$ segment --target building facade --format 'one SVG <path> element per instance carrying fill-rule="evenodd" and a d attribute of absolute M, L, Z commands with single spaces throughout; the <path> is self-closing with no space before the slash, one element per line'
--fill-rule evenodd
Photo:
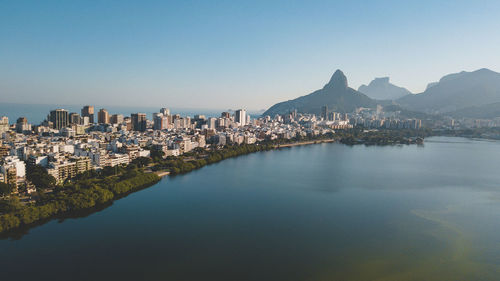
<path fill-rule="evenodd" d="M 88 117 L 89 119 L 89 123 L 94 123 L 94 106 L 87 105 L 83 107 L 81 111 L 81 116 L 84 117 Z"/>
<path fill-rule="evenodd" d="M 69 124 L 69 115 L 67 110 L 61 109 L 58 109 L 50 111 L 49 120 L 52 124 L 53 128 L 59 130 L 68 126 Z"/>
<path fill-rule="evenodd" d="M 105 109 L 100 109 L 98 113 L 98 123 L 103 124 L 108 124 L 110 123 L 109 112 Z"/>
<path fill-rule="evenodd" d="M 240 109 L 235 111 L 235 122 L 239 123 L 241 127 L 246 125 L 246 110 L 242 109 Z"/>
<path fill-rule="evenodd" d="M 146 131 L 147 121 L 146 114 L 144 113 L 132 113 L 131 116 L 132 130 L 136 131 L 140 131 L 142 132 Z"/>

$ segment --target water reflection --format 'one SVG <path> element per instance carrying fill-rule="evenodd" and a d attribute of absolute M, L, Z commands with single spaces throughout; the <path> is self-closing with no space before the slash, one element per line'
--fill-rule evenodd
<path fill-rule="evenodd" d="M 497 170 L 500 165 L 500 143 L 459 139 L 438 138 L 427 141 L 425 146 L 372 147 L 325 144 L 259 153 L 224 161 L 189 174 L 163 180 L 155 186 L 130 195 L 99 212 L 58 223 L 54 222 L 32 229 L 19 240 L 0 240 L 0 262 L 3 276 L 10 280 L 47 279 L 68 276 L 73 280 L 241 280 L 497 280 L 500 275 L 500 211 L 499 197 L 500 175 Z M 46 270 L 56 265 L 58 270 Z"/>

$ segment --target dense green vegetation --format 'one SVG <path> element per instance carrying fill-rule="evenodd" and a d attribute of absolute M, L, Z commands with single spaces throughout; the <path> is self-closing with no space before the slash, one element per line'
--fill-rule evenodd
<path fill-rule="evenodd" d="M 286 139 L 282 138 L 267 142 L 273 145 L 290 144 L 302 142 L 328 140 L 335 139 L 335 134 L 329 132 L 322 135 L 315 136 L 311 135 L 302 136 L 298 135 L 297 136 L 290 139 Z"/>
<path fill-rule="evenodd" d="M 23 203 L 14 195 L 4 197 L 0 202 L 0 232 L 52 218 L 58 215 L 88 209 L 108 203 L 120 198 L 127 194 L 152 185 L 160 179 L 158 175 L 146 171 L 169 171 L 171 175 L 182 174 L 225 159 L 255 152 L 275 149 L 281 144 L 285 144 L 308 141 L 334 140 L 347 144 L 390 144 L 409 143 L 410 138 L 422 138 L 431 134 L 429 130 L 385 130 L 365 131 L 361 127 L 349 130 L 340 130 L 333 134 L 327 134 L 319 136 L 298 136 L 289 140 L 283 139 L 262 142 L 258 144 L 227 145 L 221 148 L 215 148 L 208 149 L 198 148 L 179 157 L 168 157 L 164 160 L 162 152 L 153 151 L 150 157 L 141 157 L 134 160 L 127 166 L 106 167 L 99 171 L 91 170 L 81 174 L 61 185 L 57 185 L 55 180 L 42 166 L 27 166 L 27 179 L 34 184 L 38 192 L 34 197 L 35 203 Z M 0 187 L 0 194 L 10 194 L 11 187 L 3 183 Z"/>
<path fill-rule="evenodd" d="M 154 170 L 169 170 L 172 175 L 187 173 L 195 169 L 198 169 L 206 165 L 218 162 L 225 159 L 260 151 L 272 150 L 274 146 L 270 144 L 256 144 L 248 145 L 244 144 L 242 145 L 234 145 L 226 146 L 222 149 L 217 149 L 207 150 L 198 148 L 193 151 L 178 157 L 168 157 L 165 159 L 157 159 L 154 166 L 151 168 Z"/>
<path fill-rule="evenodd" d="M 9 196 L 0 201 L 0 232 L 52 218 L 57 215 L 90 208 L 110 202 L 132 192 L 152 185 L 161 179 L 154 173 L 146 173 L 145 168 L 151 165 L 152 171 L 168 169 L 172 175 L 188 172 L 202 167 L 208 164 L 215 163 L 228 158 L 274 148 L 272 144 L 245 145 L 227 146 L 221 149 L 206 150 L 202 149 L 197 149 L 180 157 L 169 157 L 163 160 L 161 153 L 154 152 L 151 158 L 141 157 L 134 160 L 126 167 L 120 166 L 106 167 L 99 171 L 91 170 L 78 175 L 70 181 L 66 181 L 64 185 L 56 186 L 54 178 L 47 174 L 46 170 L 40 166 L 30 166 L 27 170 L 27 178 L 31 179 L 39 192 L 36 196 L 36 203 L 22 204 L 17 196 Z M 6 192 L 10 190 L 7 185 Z M 51 192 L 43 192 L 51 189 Z"/>
<path fill-rule="evenodd" d="M 357 144 L 374 145 L 383 145 L 406 144 L 418 143 L 424 138 L 432 135 L 432 131 L 425 129 L 418 130 L 408 129 L 394 129 L 372 130 L 365 130 L 362 128 L 355 128 L 350 130 L 339 131 L 335 134 L 335 138 L 341 143 L 351 145 Z"/>
<path fill-rule="evenodd" d="M 13 186 L 6 183 L 0 182 L 0 196 L 2 196 L 7 195 L 11 193 L 13 189 Z"/>
<path fill-rule="evenodd" d="M 62 186 L 46 186 L 54 189 L 52 193 L 39 192 L 36 203 L 28 204 L 22 204 L 17 197 L 13 196 L 0 201 L 0 232 L 21 226 L 30 224 L 41 220 L 48 219 L 58 214 L 89 208 L 105 203 L 118 198 L 128 193 L 151 185 L 157 182 L 160 178 L 155 173 L 145 173 L 133 164 L 126 168 L 120 167 L 108 169 L 103 169 L 100 173 L 93 170 L 79 175 L 72 183 L 68 183 Z M 38 172 L 43 170 L 37 168 Z"/>
<path fill-rule="evenodd" d="M 56 179 L 52 176 L 48 174 L 46 170 L 42 166 L 38 165 L 27 165 L 26 168 L 26 174 L 27 180 L 31 182 L 38 190 L 44 190 L 53 187 L 56 183 Z"/>
<path fill-rule="evenodd" d="M 375 145 L 411 144 L 417 142 L 417 138 L 422 140 L 426 137 L 434 135 L 432 131 L 428 129 L 421 129 L 417 130 L 413 129 L 386 129 L 368 130 L 362 127 L 356 127 L 351 129 L 336 130 L 335 134 L 329 133 L 319 136 L 309 136 L 296 137 L 289 140 L 281 139 L 273 141 L 272 144 L 285 144 L 298 142 L 322 140 L 333 140 L 345 144 L 352 145 L 356 144 Z"/>
<path fill-rule="evenodd" d="M 448 136 L 457 137 L 476 138 L 491 139 L 500 140 L 500 127 L 482 127 L 480 128 L 459 129 L 449 130 L 438 130 L 434 131 L 434 135 Z"/>

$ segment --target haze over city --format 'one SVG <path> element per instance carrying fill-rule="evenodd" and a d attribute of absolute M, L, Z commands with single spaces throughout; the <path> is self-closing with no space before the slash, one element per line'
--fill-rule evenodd
<path fill-rule="evenodd" d="M 85 104 L 130 106 L 155 106 L 159 104 L 174 107 L 201 108 L 246 108 L 250 110 L 266 109 L 277 102 L 292 99 L 322 87 L 337 69 L 342 69 L 349 78 L 349 86 L 357 89 L 362 84 L 367 84 L 375 77 L 390 76 L 392 83 L 420 94 L 428 84 L 449 73 L 487 68 L 498 71 L 500 67 L 500 38 L 496 34 L 500 27 L 498 17 L 499 1 L 263 1 L 184 1 L 180 2 L 150 1 L 146 3 L 134 1 L 4 1 L 0 3 L 0 103 Z"/>
<path fill-rule="evenodd" d="M 138 280 L 205 281 L 332 281 L 499 280 L 500 272 L 500 69 L 500 1 L 435 1 L 355 0 L 267 1 L 51 0 L 41 1 L 0 0 L 0 277 L 4 280 L 134 281 Z"/>

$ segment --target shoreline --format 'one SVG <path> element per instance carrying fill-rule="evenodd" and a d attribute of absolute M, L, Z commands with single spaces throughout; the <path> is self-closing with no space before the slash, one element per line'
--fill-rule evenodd
<path fill-rule="evenodd" d="M 6 239 L 21 236 L 28 233 L 29 229 L 37 227 L 49 222 L 60 217 L 70 217 L 75 214 L 87 211 L 91 214 L 93 209 L 97 212 L 101 211 L 100 207 L 111 206 L 113 202 L 119 200 L 124 197 L 123 195 L 128 195 L 153 186 L 158 183 L 158 180 L 170 175 L 187 174 L 194 170 L 200 169 L 205 166 L 222 161 L 227 159 L 262 151 L 278 150 L 279 148 L 322 143 L 326 142 L 331 143 L 335 141 L 334 139 L 323 139 L 319 140 L 305 141 L 280 145 L 253 144 L 248 146 L 257 147 L 257 149 L 246 153 L 237 154 L 222 158 L 213 162 L 196 167 L 189 171 L 180 173 L 173 173 L 169 170 L 165 169 L 154 171 L 143 172 L 143 175 L 154 175 L 159 179 L 143 185 L 133 186 L 128 187 L 126 191 L 119 190 L 117 193 L 116 190 L 111 190 L 115 195 L 105 201 L 105 202 L 93 204 L 92 206 L 88 207 L 72 209 L 61 211 L 57 211 L 50 215 L 44 216 L 38 216 L 27 222 L 23 222 L 23 219 L 19 218 L 15 219 L 16 223 L 6 222 L 2 221 L 8 217 L 8 221 L 18 216 L 14 213 L 5 213 L 0 215 L 2 226 L 0 229 L 0 239 Z M 34 206 L 25 206 L 29 209 L 36 207 Z M 214 152 L 217 153 L 224 151 L 224 149 Z"/>
<path fill-rule="evenodd" d="M 292 143 L 280 144 L 274 145 L 272 149 L 270 150 L 278 150 L 281 148 L 287 148 L 299 146 L 303 146 L 315 144 L 329 143 L 333 143 L 338 142 L 334 139 L 325 139 L 321 140 L 305 141 Z M 149 173 L 154 173 L 160 177 L 162 178 L 168 176 L 172 174 L 170 171 L 166 170 L 161 170 L 157 171 L 152 171 Z M 231 157 L 229 158 L 234 158 L 242 155 L 237 155 L 239 156 Z M 260 152 L 262 151 L 254 151 L 256 152 L 251 152 L 253 153 Z M 183 173 L 186 174 L 188 173 Z"/>
<path fill-rule="evenodd" d="M 322 140 L 319 140 L 307 141 L 292 143 L 285 144 L 281 144 L 275 145 L 275 149 L 290 147 L 300 146 L 314 144 L 328 143 L 332 143 L 337 142 L 333 139 L 326 139 Z"/>
<path fill-rule="evenodd" d="M 156 171 L 151 173 L 155 173 L 158 176 L 162 178 L 166 176 L 170 175 L 170 171 Z"/>
<path fill-rule="evenodd" d="M 3 239 L 16 236 L 18 230 L 28 230 L 34 227 L 40 226 L 60 216 L 70 216 L 74 213 L 91 210 L 96 206 L 98 207 L 103 203 L 109 203 L 110 207 L 114 201 L 120 200 L 123 196 L 119 196 L 124 193 L 128 195 L 153 186 L 158 182 L 158 180 L 154 180 L 149 183 L 128 186 L 123 190 L 111 190 L 115 195 L 100 204 L 95 204 L 87 208 L 86 207 L 75 209 L 66 210 L 61 212 L 59 211 L 51 215 L 32 220 L 28 223 L 26 223 L 21 220 L 15 225 L 4 225 L 3 229 L 0 229 L 1 239 Z M 262 151 L 278 150 L 281 148 L 286 148 L 316 144 L 342 142 L 338 139 L 334 138 L 328 138 L 322 139 L 301 141 L 281 144 L 272 144 L 258 143 L 244 146 L 252 149 L 245 152 L 239 152 L 225 156 L 222 156 L 212 161 L 206 161 L 209 159 L 196 159 L 205 161 L 202 165 L 192 167 L 191 170 L 179 172 L 172 172 L 170 168 L 147 172 L 142 172 L 144 175 L 153 174 L 159 179 L 172 175 L 188 174 L 190 172 L 211 164 L 219 162 L 227 159 Z M 231 152 L 232 147 L 211 151 L 212 154 L 220 156 L 226 152 Z M 15 216 L 15 214 L 5 213 L 0 216 Z M 197 161 L 194 159 L 188 162 L 188 163 Z M 34 207 L 26 207 L 30 208 Z"/>

